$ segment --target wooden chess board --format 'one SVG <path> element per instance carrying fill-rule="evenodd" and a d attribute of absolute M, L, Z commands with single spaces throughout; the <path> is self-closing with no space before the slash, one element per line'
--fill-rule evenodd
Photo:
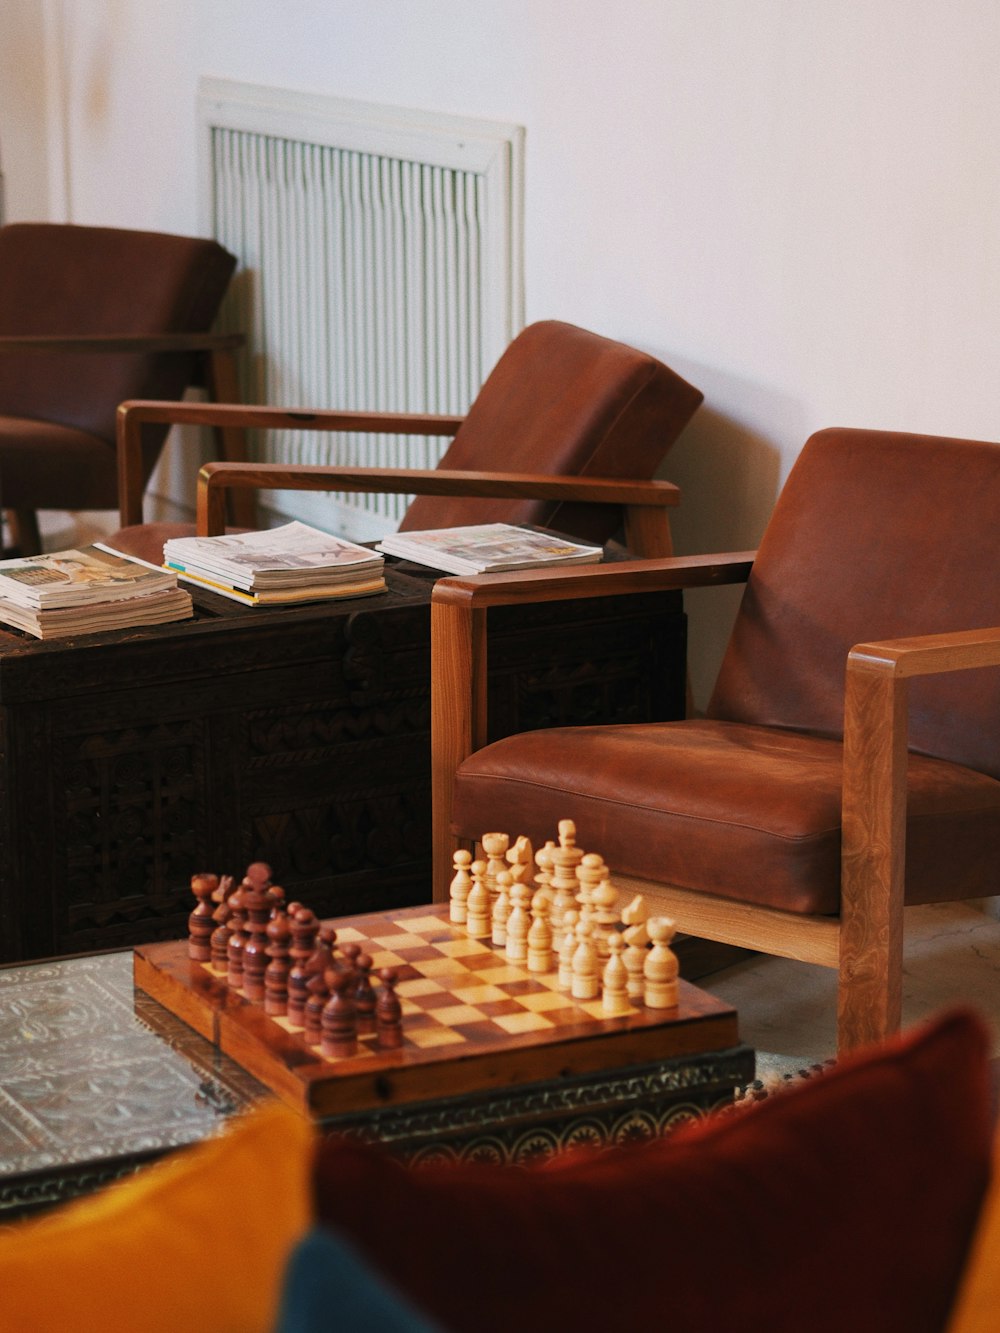
<path fill-rule="evenodd" d="M 510 962 L 487 941 L 474 940 L 447 919 L 447 906 L 434 905 L 326 922 L 336 929 L 338 944 L 356 941 L 373 959 L 374 968 L 397 967 L 403 1012 L 403 1046 L 395 1050 L 380 1049 L 374 1036 L 361 1035 L 357 1055 L 327 1059 L 284 1019 L 273 1019 L 207 965 L 189 960 L 186 941 L 151 944 L 134 949 L 134 983 L 288 1102 L 317 1117 L 630 1066 L 682 1055 L 729 1049 L 739 1043 L 736 1012 L 728 1006 L 682 980 L 679 1007 L 665 1011 L 638 1007 L 613 1020 L 603 1016 L 600 1001 L 578 1002 L 559 989 L 556 972 L 537 974 Z"/>

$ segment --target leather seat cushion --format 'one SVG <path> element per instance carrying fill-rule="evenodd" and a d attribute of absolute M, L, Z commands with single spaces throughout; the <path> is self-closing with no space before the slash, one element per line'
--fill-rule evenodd
<path fill-rule="evenodd" d="M 37 507 L 39 495 L 44 494 L 46 507 L 72 510 L 114 507 L 117 503 L 117 461 L 113 444 L 102 438 L 74 428 L 32 419 L 0 415 L 0 455 L 3 461 L 1 485 L 3 506 L 13 509 Z"/>
<path fill-rule="evenodd" d="M 537 845 L 554 835 L 560 818 L 575 820 L 579 847 L 599 852 L 613 871 L 801 913 L 835 914 L 839 909 L 842 748 L 839 741 L 796 732 L 711 720 L 670 723 L 552 729 L 520 734 L 487 746 L 465 761 L 456 775 L 453 832 L 473 839 L 492 829 L 529 836 Z M 906 902 L 915 903 L 985 896 L 1000 891 L 1000 782 L 947 761 L 910 754 Z"/>
<path fill-rule="evenodd" d="M 163 544 L 169 539 L 196 536 L 196 527 L 192 524 L 165 522 L 151 522 L 132 525 L 117 530 L 108 540 L 108 544 L 120 551 L 158 565 L 163 562 Z"/>

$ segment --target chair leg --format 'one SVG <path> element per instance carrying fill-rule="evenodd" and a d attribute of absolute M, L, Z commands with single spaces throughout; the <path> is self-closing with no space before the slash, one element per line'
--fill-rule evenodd
<path fill-rule="evenodd" d="M 41 539 L 36 510 L 28 509 L 6 510 L 11 539 L 11 544 L 21 556 L 31 556 L 41 553 Z"/>
<path fill-rule="evenodd" d="M 838 1054 L 843 1055 L 854 1049 L 878 1042 L 898 1031 L 901 1020 L 902 966 L 903 954 L 901 937 L 872 943 L 861 961 L 842 958 L 839 974 L 838 991 Z"/>

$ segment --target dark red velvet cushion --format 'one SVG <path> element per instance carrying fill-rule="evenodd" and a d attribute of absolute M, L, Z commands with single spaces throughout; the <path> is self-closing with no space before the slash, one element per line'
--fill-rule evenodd
<path fill-rule="evenodd" d="M 453 1333 L 571 1329 L 576 1333 L 638 1328 L 687 1333 L 737 1329 L 741 1333 L 940 1333 L 948 1310 L 988 1175 L 991 1133 L 985 1030 L 975 1016 L 962 1010 L 842 1065 L 793 1091 L 638 1148 L 574 1155 L 537 1170 L 466 1165 L 408 1170 L 377 1148 L 330 1139 L 318 1151 L 315 1175 L 319 1218 L 348 1236 L 397 1286 Z"/>

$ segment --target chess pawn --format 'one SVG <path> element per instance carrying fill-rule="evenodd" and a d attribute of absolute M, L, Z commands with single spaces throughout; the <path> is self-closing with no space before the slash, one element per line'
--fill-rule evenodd
<path fill-rule="evenodd" d="M 466 903 L 467 910 L 466 931 L 471 938 L 480 939 L 489 938 L 492 932 L 491 913 L 492 904 L 491 897 L 485 882 L 486 862 L 478 860 L 471 864 L 472 883 Z"/>
<path fill-rule="evenodd" d="M 558 983 L 561 990 L 570 991 L 572 986 L 572 961 L 576 946 L 575 928 L 578 918 L 578 914 L 575 908 L 569 908 L 563 919 L 563 930 L 558 952 L 559 963 L 558 972 Z"/>
<path fill-rule="evenodd" d="M 375 1031 L 375 1012 L 376 996 L 370 980 L 370 974 L 373 963 L 371 956 L 362 951 L 357 955 L 357 978 L 354 990 L 354 1000 L 357 1017 L 358 1033 L 371 1033 Z"/>
<path fill-rule="evenodd" d="M 549 897 L 545 889 L 537 889 L 531 901 L 532 921 L 527 938 L 527 967 L 530 972 L 543 973 L 551 971 L 553 954 L 552 945 L 552 933 L 549 918 L 551 907 Z"/>
<path fill-rule="evenodd" d="M 403 1045 L 402 1024 L 402 1006 L 395 989 L 398 982 L 398 972 L 392 968 L 382 968 L 379 973 L 382 984 L 378 989 L 375 1010 L 376 1031 L 379 1046 L 385 1048 L 399 1048 Z"/>
<path fill-rule="evenodd" d="M 465 924 L 467 919 L 467 901 L 472 883 L 472 879 L 469 868 L 472 860 L 471 853 L 465 849 L 459 849 L 454 853 L 453 864 L 454 876 L 450 885 L 450 920 L 457 924 Z"/>
<path fill-rule="evenodd" d="M 288 979 L 288 996 L 286 1018 L 291 1026 L 303 1027 L 305 1006 L 308 996 L 307 989 L 308 977 L 307 964 L 314 951 L 319 927 L 319 923 L 311 909 L 300 907 L 290 918 L 292 941 L 290 951 L 292 963 Z"/>
<path fill-rule="evenodd" d="M 605 875 L 592 892 L 592 919 L 594 923 L 594 938 L 600 959 L 606 960 L 609 955 L 610 935 L 618 933 L 616 929 L 619 919 L 615 909 L 618 898 L 618 893 Z"/>
<path fill-rule="evenodd" d="M 510 872 L 505 870 L 498 873 L 497 880 L 498 892 L 493 904 L 491 915 L 492 934 L 491 939 L 492 944 L 499 948 L 504 948 L 507 941 L 507 923 L 511 909 L 510 894 L 512 877 Z"/>
<path fill-rule="evenodd" d="M 534 860 L 537 867 L 537 873 L 535 877 L 535 883 L 538 888 L 546 888 L 554 901 L 554 893 L 551 887 L 553 868 L 552 853 L 556 845 L 554 841 L 550 839 L 535 854 Z"/>
<path fill-rule="evenodd" d="M 594 895 L 600 883 L 607 876 L 607 869 L 601 856 L 595 853 L 588 853 L 582 857 L 576 872 L 579 886 L 576 898 L 579 908 L 581 920 L 591 920 L 594 915 Z"/>
<path fill-rule="evenodd" d="M 351 992 L 355 982 L 354 972 L 329 968 L 325 978 L 332 994 L 322 1010 L 320 1051 L 327 1058 L 345 1058 L 357 1053 L 357 1025 L 355 1004 Z"/>
<path fill-rule="evenodd" d="M 348 941 L 339 946 L 339 953 L 345 969 L 353 973 L 357 972 L 357 961 L 361 953 L 361 945 L 354 941 Z"/>
<path fill-rule="evenodd" d="M 188 957 L 194 961 L 206 963 L 211 961 L 211 936 L 214 929 L 212 896 L 218 887 L 219 881 L 215 874 L 201 873 L 191 877 L 191 890 L 197 900 L 197 904 L 190 914 L 188 920 Z"/>
<path fill-rule="evenodd" d="M 233 889 L 232 877 L 224 876 L 213 898 L 218 897 L 218 903 L 212 915 L 215 927 L 210 938 L 211 963 L 214 971 L 225 974 L 228 966 L 228 943 L 231 931 L 229 924 L 232 914 L 230 899 Z"/>
<path fill-rule="evenodd" d="M 572 972 L 571 995 L 576 1000 L 593 1000 L 599 995 L 600 981 L 596 949 L 591 938 L 592 926 L 589 921 L 580 918 L 575 925 L 576 946 L 572 956 Z"/>
<path fill-rule="evenodd" d="M 508 870 L 505 857 L 510 844 L 510 838 L 507 833 L 485 833 L 480 840 L 487 859 L 485 875 L 485 883 L 490 895 L 490 903 L 491 907 L 497 891 L 497 876 L 499 872 Z"/>
<path fill-rule="evenodd" d="M 628 974 L 622 957 L 625 943 L 621 935 L 615 930 L 608 939 L 609 957 L 604 967 L 602 979 L 602 1007 L 606 1016 L 613 1017 L 629 1013 L 631 1009 L 628 992 Z"/>
<path fill-rule="evenodd" d="M 311 1045 L 320 1045 L 322 1038 L 322 1015 L 330 995 L 326 974 L 331 969 L 325 968 L 311 973 L 307 985 L 308 998 L 305 1006 L 304 1025 L 304 1038 Z"/>
<path fill-rule="evenodd" d="M 652 944 L 644 962 L 644 1002 L 647 1007 L 659 1009 L 672 1008 L 678 1004 L 678 962 L 676 956 L 668 946 L 675 933 L 675 923 L 667 917 L 653 917 L 646 924 Z"/>
<path fill-rule="evenodd" d="M 268 864 L 259 860 L 248 865 L 244 875 L 244 883 L 260 891 L 265 891 L 271 886 L 272 878 L 272 867 Z"/>
<path fill-rule="evenodd" d="M 509 962 L 521 964 L 526 963 L 528 948 L 528 935 L 531 923 L 529 906 L 532 893 L 528 885 L 521 883 L 513 886 L 511 890 L 512 907 L 507 922 L 507 939 L 505 949 L 505 956 Z"/>
<path fill-rule="evenodd" d="M 266 953 L 269 960 L 264 973 L 265 995 L 264 999 L 265 1013 L 272 1016 L 283 1016 L 287 1013 L 288 981 L 290 969 L 290 953 L 291 927 L 287 914 L 278 911 L 268 923 L 266 933 L 268 941 Z"/>
<path fill-rule="evenodd" d="M 227 982 L 232 989 L 239 989 L 243 984 L 243 952 L 247 937 L 246 926 L 247 917 L 243 899 L 244 890 L 240 884 L 229 897 L 231 915 L 229 923 L 230 931 L 227 946 Z"/>
<path fill-rule="evenodd" d="M 649 938 L 645 923 L 641 921 L 625 929 L 623 939 L 626 946 L 623 956 L 623 960 L 628 976 L 627 989 L 630 999 L 641 1003 L 644 999 L 645 988 L 644 969 Z"/>

